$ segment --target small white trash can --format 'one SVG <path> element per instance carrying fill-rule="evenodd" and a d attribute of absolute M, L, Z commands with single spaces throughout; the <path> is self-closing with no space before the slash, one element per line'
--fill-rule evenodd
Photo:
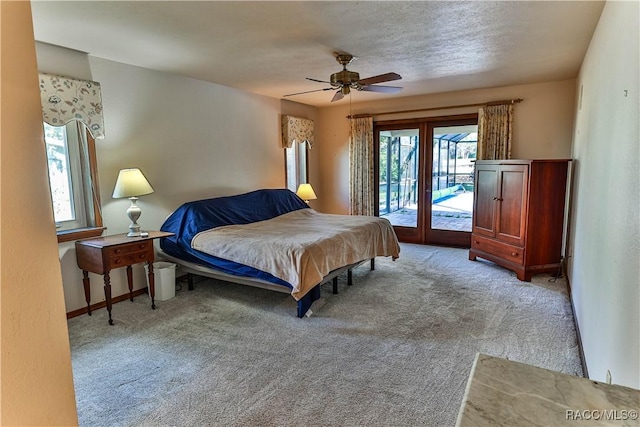
<path fill-rule="evenodd" d="M 153 264 L 155 296 L 155 300 L 164 301 L 175 297 L 175 291 L 176 287 L 175 282 L 175 276 L 176 264 L 167 262 L 154 262 Z M 148 280 L 148 266 L 145 264 L 145 272 L 147 283 L 147 288 L 149 285 Z"/>

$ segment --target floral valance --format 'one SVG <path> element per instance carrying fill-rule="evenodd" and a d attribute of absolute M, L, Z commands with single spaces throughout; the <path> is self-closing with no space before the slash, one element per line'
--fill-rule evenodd
<path fill-rule="evenodd" d="M 313 145 L 314 124 L 313 120 L 286 115 L 282 115 L 281 121 L 282 129 L 282 144 L 283 148 L 291 148 L 294 142 L 301 143 L 306 142 L 311 149 Z"/>
<path fill-rule="evenodd" d="M 102 101 L 100 84 L 96 82 L 46 74 L 39 74 L 43 121 L 53 126 L 62 126 L 74 120 L 84 123 L 95 139 L 104 139 L 104 122 L 102 110 Z"/>

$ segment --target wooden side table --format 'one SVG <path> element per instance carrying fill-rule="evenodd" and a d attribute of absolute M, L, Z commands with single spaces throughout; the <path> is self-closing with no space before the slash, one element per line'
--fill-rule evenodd
<path fill-rule="evenodd" d="M 153 239 L 172 236 L 173 233 L 157 231 L 149 231 L 148 236 L 140 237 L 128 237 L 124 234 L 81 240 L 75 242 L 77 263 L 83 274 L 83 286 L 88 309 L 88 314 L 91 315 L 90 296 L 90 285 L 89 272 L 103 275 L 106 304 L 109 316 L 109 324 L 114 325 L 111 314 L 112 304 L 111 295 L 110 272 L 113 268 L 126 267 L 127 279 L 130 295 L 130 300 L 133 301 L 132 265 L 145 262 L 148 267 L 149 292 L 152 302 L 152 309 L 155 309 L 155 287 L 153 267 L 154 257 Z"/>

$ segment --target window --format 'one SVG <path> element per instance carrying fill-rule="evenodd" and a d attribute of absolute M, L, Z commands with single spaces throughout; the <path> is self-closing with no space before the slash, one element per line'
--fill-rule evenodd
<path fill-rule="evenodd" d="M 58 241 L 62 242 L 100 235 L 103 231 L 98 190 L 94 140 L 83 124 L 73 121 L 64 126 L 54 126 L 44 123 L 45 144 L 47 156 L 50 188 L 54 217 L 58 231 Z"/>
<path fill-rule="evenodd" d="M 286 115 L 281 115 L 282 145 L 285 149 L 285 173 L 286 187 L 291 191 L 296 192 L 300 184 L 308 183 L 308 170 L 307 149 L 311 149 L 313 145 L 313 136 L 314 124 L 313 120 Z"/>
<path fill-rule="evenodd" d="M 307 143 L 305 142 L 300 143 L 294 142 L 290 148 L 285 148 L 286 183 L 286 187 L 291 191 L 296 192 L 299 185 L 308 182 L 308 171 L 307 148 Z"/>

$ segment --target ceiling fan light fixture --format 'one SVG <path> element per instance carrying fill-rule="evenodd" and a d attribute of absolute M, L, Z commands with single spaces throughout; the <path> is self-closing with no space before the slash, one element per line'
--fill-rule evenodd
<path fill-rule="evenodd" d="M 335 86 L 335 87 L 347 85 L 351 85 L 359 81 L 359 73 L 346 70 L 342 70 L 342 71 L 335 73 L 331 75 L 330 80 L 331 85 Z"/>
<path fill-rule="evenodd" d="M 342 94 L 346 96 L 347 95 L 350 93 L 350 86 L 346 85 L 341 88 L 341 90 Z"/>

